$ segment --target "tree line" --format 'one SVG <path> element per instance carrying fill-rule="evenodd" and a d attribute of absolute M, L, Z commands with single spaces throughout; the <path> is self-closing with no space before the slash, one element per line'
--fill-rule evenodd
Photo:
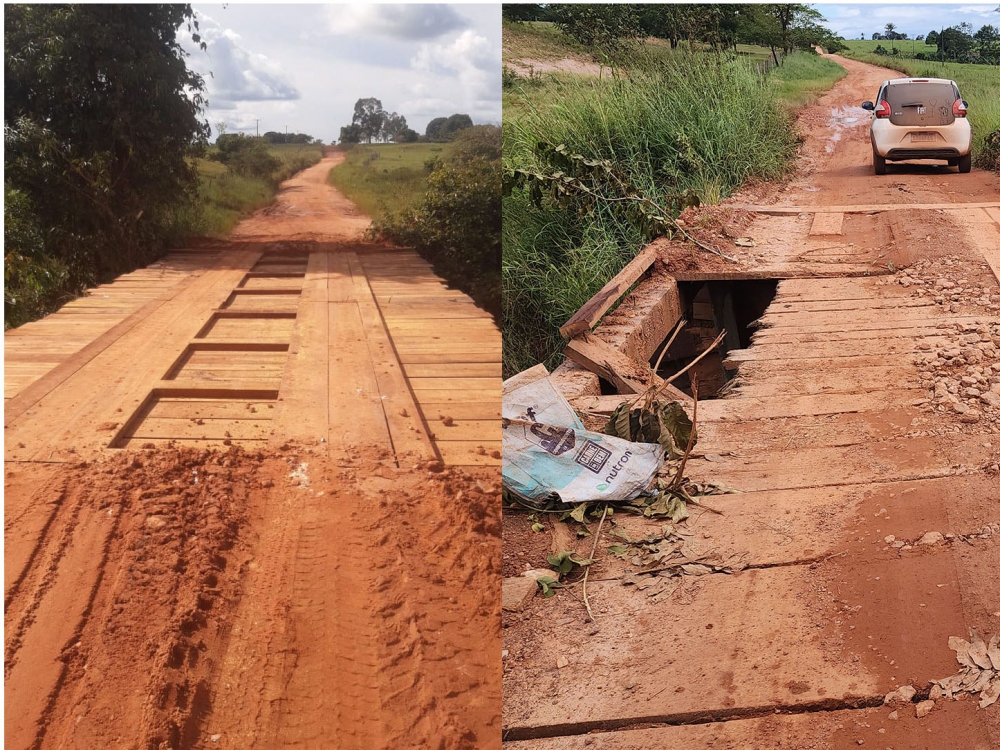
<path fill-rule="evenodd" d="M 379 99 L 371 97 L 357 100 L 351 124 L 341 127 L 339 140 L 342 144 L 371 143 L 407 143 L 421 140 L 421 135 L 408 126 L 405 117 L 395 112 L 386 112 Z M 454 114 L 448 117 L 440 117 L 432 119 L 427 126 L 422 140 L 436 142 L 446 142 L 452 140 L 459 131 L 474 126 L 470 116 L 466 114 Z"/>
<path fill-rule="evenodd" d="M 819 12 L 805 4 L 627 4 L 605 5 L 571 4 L 550 5 L 546 4 L 503 5 L 503 16 L 509 22 L 536 20 L 553 22 L 565 33 L 583 44 L 610 55 L 620 54 L 649 36 L 667 40 L 674 49 L 683 41 L 692 46 L 699 42 L 716 50 L 735 49 L 737 44 L 757 45 L 769 48 L 777 65 L 781 62 L 780 54 L 818 45 L 831 52 L 845 49 L 844 41 L 823 25 L 825 20 Z"/>
<path fill-rule="evenodd" d="M 915 40 L 937 48 L 937 52 L 929 54 L 924 51 L 911 55 L 916 59 L 936 60 L 980 64 L 1000 64 L 1000 29 L 990 24 L 984 25 L 974 32 L 970 23 L 964 22 L 954 26 L 946 27 L 940 31 L 932 30 L 926 35 L 918 35 Z M 890 23 L 885 26 L 884 33 L 874 32 L 870 39 L 878 41 L 903 41 L 908 39 L 906 33 L 896 31 L 894 24 Z M 879 45 L 873 50 L 877 54 L 896 55 L 905 54 L 905 48 L 900 49 L 892 45 L 889 50 Z"/>

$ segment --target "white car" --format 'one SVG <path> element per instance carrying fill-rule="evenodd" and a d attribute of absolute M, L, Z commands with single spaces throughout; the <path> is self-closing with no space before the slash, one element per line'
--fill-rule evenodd
<path fill-rule="evenodd" d="M 865 101 L 862 108 L 874 112 L 870 131 L 873 150 L 874 172 L 879 175 L 886 175 L 886 162 L 925 159 L 946 160 L 950 166 L 958 166 L 960 172 L 966 173 L 971 171 L 971 127 L 966 116 L 968 104 L 961 98 L 957 84 L 952 80 L 931 78 L 903 78 L 888 80 L 881 84 L 876 102 Z"/>

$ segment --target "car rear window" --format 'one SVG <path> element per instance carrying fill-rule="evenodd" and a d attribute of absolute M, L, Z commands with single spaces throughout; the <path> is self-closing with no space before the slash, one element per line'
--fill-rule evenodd
<path fill-rule="evenodd" d="M 886 98 L 891 108 L 890 123 L 901 126 L 935 126 L 948 125 L 954 122 L 953 105 L 957 98 L 954 87 L 948 83 L 917 82 L 891 85 L 887 87 Z"/>

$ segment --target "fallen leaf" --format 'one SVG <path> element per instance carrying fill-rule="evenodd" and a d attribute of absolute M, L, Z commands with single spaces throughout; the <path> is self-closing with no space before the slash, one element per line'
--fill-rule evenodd
<path fill-rule="evenodd" d="M 996 675 L 989 686 L 981 692 L 979 706 L 981 708 L 985 708 L 996 702 L 1000 696 L 1000 675 Z"/>
<path fill-rule="evenodd" d="M 999 671 L 1000 671 L 1000 634 L 995 634 L 990 640 L 987 648 L 987 652 L 991 660 L 993 669 Z"/>
<path fill-rule="evenodd" d="M 734 245 L 741 247 L 755 247 L 757 243 L 753 239 L 749 237 L 742 237 L 734 240 Z"/>
<path fill-rule="evenodd" d="M 968 667 L 974 667 L 975 665 L 969 654 L 970 643 L 961 638 L 954 636 L 950 636 L 948 643 L 949 649 L 956 651 L 956 657 L 958 662 L 962 665 Z"/>
<path fill-rule="evenodd" d="M 990 657 L 988 653 L 986 644 L 976 630 L 970 629 L 971 642 L 968 653 L 970 657 L 976 665 L 982 669 L 992 669 L 993 667 Z"/>

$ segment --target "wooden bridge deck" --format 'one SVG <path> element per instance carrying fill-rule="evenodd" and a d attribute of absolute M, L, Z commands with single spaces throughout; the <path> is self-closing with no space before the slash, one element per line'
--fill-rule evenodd
<path fill-rule="evenodd" d="M 100 450 L 172 443 L 192 446 L 326 444 L 331 455 L 349 462 L 352 452 L 368 450 L 459 465 L 499 465 L 500 333 L 490 317 L 461 293 L 448 288 L 415 253 L 402 251 L 358 254 L 367 248 L 349 244 L 279 243 L 268 245 L 243 243 L 221 251 L 177 251 L 161 262 L 106 284 L 44 319 L 5 334 L 7 461 L 74 461 Z"/>

